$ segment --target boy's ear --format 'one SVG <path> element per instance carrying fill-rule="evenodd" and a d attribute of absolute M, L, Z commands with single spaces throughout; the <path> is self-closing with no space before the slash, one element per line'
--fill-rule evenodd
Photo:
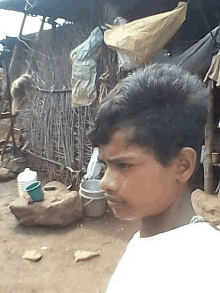
<path fill-rule="evenodd" d="M 177 179 L 180 183 L 184 183 L 188 181 L 192 175 L 195 169 L 197 159 L 197 155 L 194 149 L 190 147 L 184 147 L 180 152 L 176 161 L 177 171 Z"/>

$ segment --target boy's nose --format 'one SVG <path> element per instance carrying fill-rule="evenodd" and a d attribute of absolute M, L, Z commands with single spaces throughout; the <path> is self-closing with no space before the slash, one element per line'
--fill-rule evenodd
<path fill-rule="evenodd" d="M 117 180 L 117 176 L 116 172 L 113 172 L 107 169 L 102 179 L 101 180 L 100 186 L 107 194 L 109 190 L 110 191 L 116 191 L 117 189 L 118 182 Z"/>

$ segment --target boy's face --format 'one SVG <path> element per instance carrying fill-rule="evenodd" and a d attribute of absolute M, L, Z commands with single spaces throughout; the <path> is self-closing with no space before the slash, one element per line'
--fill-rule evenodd
<path fill-rule="evenodd" d="M 176 196 L 177 192 L 176 173 L 176 167 L 174 162 L 170 167 L 163 167 L 154 157 L 154 156 L 148 153 L 142 148 L 128 142 L 128 137 L 132 138 L 133 130 L 125 128 L 117 131 L 107 145 L 101 145 L 99 148 L 100 155 L 99 156 L 100 160 L 104 162 L 106 166 L 105 174 L 101 182 L 101 188 L 105 191 L 108 198 L 108 205 L 114 209 L 115 215 L 122 219 L 132 219 L 141 218 L 158 215 L 170 207 L 177 200 Z"/>

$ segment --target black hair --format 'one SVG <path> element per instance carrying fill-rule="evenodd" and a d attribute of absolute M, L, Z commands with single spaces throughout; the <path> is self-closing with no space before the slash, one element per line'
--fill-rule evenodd
<path fill-rule="evenodd" d="M 89 139 L 94 146 L 106 145 L 110 140 L 112 135 L 118 130 L 125 127 L 135 127 L 134 135 L 132 142 L 153 152 L 157 160 L 164 166 L 168 166 L 172 158 L 176 157 L 183 147 L 191 147 L 196 151 L 199 156 L 204 136 L 204 128 L 207 117 L 207 109 L 206 104 L 208 91 L 202 82 L 197 76 L 193 75 L 177 66 L 168 64 L 155 64 L 147 66 L 143 69 L 138 69 L 119 83 L 107 96 L 105 100 L 99 105 L 93 128 L 89 135 Z"/>

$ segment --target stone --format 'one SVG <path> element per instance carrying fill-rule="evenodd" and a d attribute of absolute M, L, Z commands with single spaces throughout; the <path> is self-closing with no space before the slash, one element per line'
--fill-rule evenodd
<path fill-rule="evenodd" d="M 75 262 L 88 260 L 97 256 L 100 256 L 100 252 L 96 252 L 84 251 L 77 250 L 74 254 L 75 258 Z"/>
<path fill-rule="evenodd" d="M 220 197 L 213 195 L 206 194 L 204 191 L 197 189 L 192 193 L 191 198 L 193 208 L 196 214 L 201 216 L 208 222 L 212 225 L 215 226 L 219 226 L 220 224 Z"/>
<path fill-rule="evenodd" d="M 42 250 L 46 251 L 48 248 L 49 247 L 43 246 L 42 245 L 41 250 Z"/>
<path fill-rule="evenodd" d="M 8 169 L 17 174 L 23 172 L 26 167 L 28 167 L 28 157 L 22 156 L 24 157 L 15 157 L 11 154 L 9 153 L 5 155 L 2 163 L 3 167 L 7 168 Z"/>
<path fill-rule="evenodd" d="M 52 185 L 50 186 L 45 186 L 44 189 L 46 191 L 52 190 L 56 190 L 57 189 L 56 186 Z"/>
<path fill-rule="evenodd" d="M 9 181 L 7 180 L 15 179 L 17 175 L 13 172 L 10 170 L 6 168 L 2 167 L 1 169 L 0 167 L 0 182 Z"/>
<path fill-rule="evenodd" d="M 76 191 L 69 192 L 63 184 L 59 182 L 53 181 L 44 186 L 55 186 L 55 190 L 44 190 L 44 200 L 39 202 L 32 202 L 30 205 L 30 199 L 24 193 L 24 196 L 21 196 L 9 205 L 11 211 L 16 217 L 18 219 L 19 223 L 25 226 L 58 226 L 62 227 L 67 226 L 80 219 L 83 215 L 83 205 L 80 197 Z"/>
<path fill-rule="evenodd" d="M 31 251 L 27 251 L 22 257 L 24 259 L 29 260 L 35 262 L 39 261 L 42 257 L 42 255 L 35 250 L 29 250 Z"/>

